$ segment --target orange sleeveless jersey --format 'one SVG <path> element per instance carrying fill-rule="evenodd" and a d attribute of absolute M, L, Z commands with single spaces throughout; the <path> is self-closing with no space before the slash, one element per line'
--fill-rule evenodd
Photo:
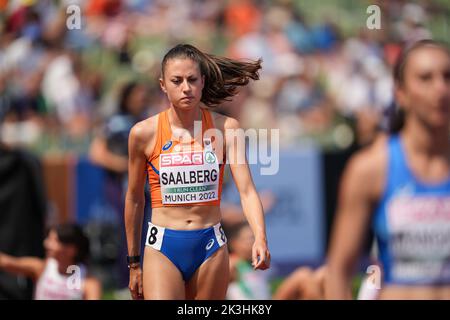
<path fill-rule="evenodd" d="M 167 206 L 198 206 L 205 205 L 220 206 L 220 200 L 222 188 L 224 166 L 226 157 L 224 152 L 222 164 L 219 162 L 209 139 L 205 138 L 204 131 L 215 127 L 211 114 L 208 110 L 201 108 L 202 117 L 202 144 L 195 144 L 195 138 L 191 141 L 189 150 L 182 148 L 179 141 L 173 140 L 171 128 L 168 117 L 168 110 L 159 113 L 155 149 L 147 161 L 147 168 L 150 187 L 152 208 Z"/>

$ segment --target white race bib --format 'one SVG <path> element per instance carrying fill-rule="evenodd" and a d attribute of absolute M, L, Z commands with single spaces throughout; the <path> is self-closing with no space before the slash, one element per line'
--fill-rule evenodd
<path fill-rule="evenodd" d="M 412 197 L 404 196 L 399 197 L 392 199 L 388 206 L 387 214 L 390 236 L 389 249 L 395 257 L 395 262 L 392 266 L 392 274 L 397 279 L 416 280 L 427 279 L 450 279 L 450 197 L 426 196 L 416 196 Z"/>
<path fill-rule="evenodd" d="M 166 153 L 160 154 L 159 165 L 160 181 L 162 201 L 163 204 L 182 204 L 197 203 L 213 201 L 218 199 L 220 173 L 218 160 L 212 148 L 210 139 L 204 139 L 204 147 L 203 151 L 195 151 L 172 153 Z"/>

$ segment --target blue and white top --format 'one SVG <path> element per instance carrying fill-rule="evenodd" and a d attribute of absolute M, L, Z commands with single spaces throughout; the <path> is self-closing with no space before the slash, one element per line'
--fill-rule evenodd
<path fill-rule="evenodd" d="M 435 285 L 450 284 L 450 175 L 442 182 L 435 184 L 425 183 L 417 178 L 412 171 L 408 163 L 400 136 L 394 135 L 388 139 L 388 156 L 387 179 L 384 193 L 373 217 L 373 226 L 379 249 L 379 257 L 383 267 L 385 284 L 424 285 Z"/>

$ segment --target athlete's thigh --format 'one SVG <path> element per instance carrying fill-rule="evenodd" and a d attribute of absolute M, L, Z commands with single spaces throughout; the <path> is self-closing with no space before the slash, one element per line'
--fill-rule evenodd
<path fill-rule="evenodd" d="M 143 274 L 143 288 L 144 298 L 147 300 L 178 300 L 185 299 L 185 286 L 180 272 L 176 266 L 162 253 L 150 247 L 146 247 L 144 255 Z"/>
<path fill-rule="evenodd" d="M 229 264 L 228 249 L 226 245 L 225 245 L 220 248 L 200 266 L 186 285 L 186 299 L 193 299 L 204 300 L 208 299 L 221 300 L 225 299 L 227 289 L 229 282 Z"/>

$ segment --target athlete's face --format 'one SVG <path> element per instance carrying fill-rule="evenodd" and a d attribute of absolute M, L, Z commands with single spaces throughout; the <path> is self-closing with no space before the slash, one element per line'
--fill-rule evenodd
<path fill-rule="evenodd" d="M 69 260 L 73 262 L 76 252 L 75 246 L 62 243 L 59 239 L 55 230 L 51 230 L 47 236 L 44 241 L 44 247 L 46 251 L 46 256 L 55 259 L 59 261 L 65 261 Z"/>
<path fill-rule="evenodd" d="M 160 81 L 161 88 L 167 95 L 169 100 L 174 107 L 185 109 L 191 109 L 197 106 L 200 102 L 204 85 L 204 76 L 201 75 L 200 69 L 198 63 L 188 58 L 175 58 L 167 61 L 165 68 L 163 77 Z"/>
<path fill-rule="evenodd" d="M 427 126 L 432 128 L 447 127 L 450 122 L 450 59 L 449 54 L 440 48 L 432 47 L 423 47 L 411 52 L 406 63 L 404 71 L 404 83 L 398 87 L 396 92 L 398 101 L 408 114 L 416 117 Z"/>

